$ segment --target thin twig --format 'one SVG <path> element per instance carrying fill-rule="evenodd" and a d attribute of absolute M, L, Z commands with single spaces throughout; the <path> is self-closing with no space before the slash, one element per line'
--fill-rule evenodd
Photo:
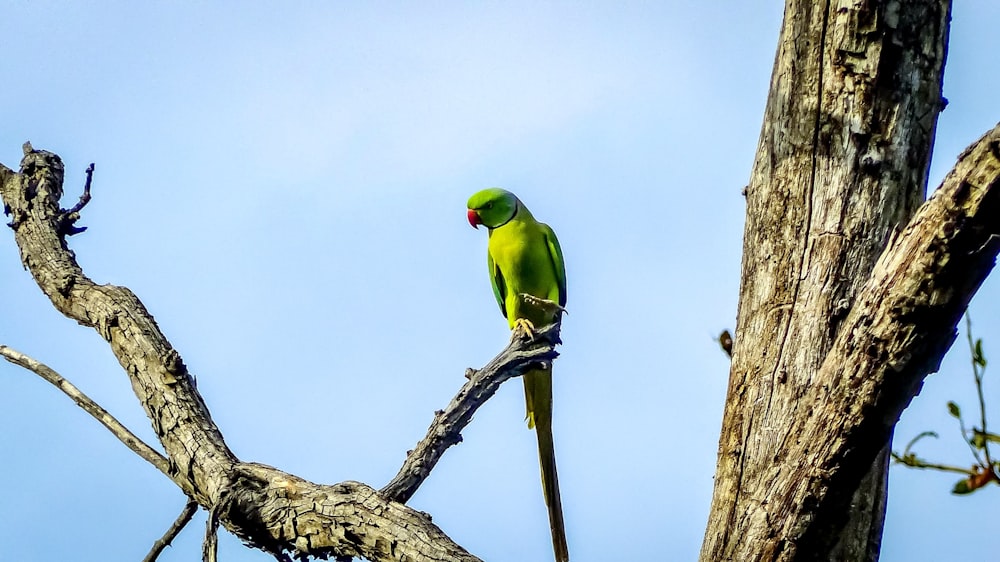
<path fill-rule="evenodd" d="M 91 162 L 86 171 L 87 175 L 83 192 L 78 202 L 71 209 L 62 211 L 59 218 L 59 233 L 65 235 L 72 236 L 86 231 L 87 227 L 79 227 L 75 224 L 80 218 L 80 212 L 91 200 L 91 191 L 92 179 L 95 165 Z"/>
<path fill-rule="evenodd" d="M 83 192 L 77 204 L 74 205 L 68 212 L 69 214 L 78 213 L 91 201 L 91 188 L 93 175 L 95 168 L 95 164 L 91 162 L 86 171 L 86 179 Z"/>
<path fill-rule="evenodd" d="M 977 352 L 972 333 L 972 329 L 971 316 L 966 312 L 966 319 L 967 337 L 971 356 L 971 360 L 976 386 L 981 416 L 981 433 L 987 434 L 987 424 L 985 402 L 982 383 L 983 377 L 978 361 Z M 983 441 L 983 449 L 985 458 L 985 462 L 984 466 L 991 467 L 993 463 L 991 457 L 989 447 L 989 440 Z"/>
<path fill-rule="evenodd" d="M 977 472 L 973 469 L 927 462 L 912 456 L 902 456 L 892 452 L 892 457 L 896 462 L 913 468 L 924 469 L 930 469 L 948 472 L 960 473 L 969 476 L 975 475 Z"/>
<path fill-rule="evenodd" d="M 426 435 L 407 456 L 399 472 L 380 492 L 385 498 L 402 503 L 407 501 L 427 477 L 447 448 L 462 441 L 461 432 L 471 420 L 473 415 L 499 388 L 502 383 L 527 371 L 532 365 L 553 360 L 558 354 L 554 349 L 559 340 L 559 323 L 557 322 L 536 331 L 534 340 L 513 335 L 507 347 L 481 370 L 470 370 L 465 374 L 468 379 L 445 409 L 437 411 Z"/>
<path fill-rule="evenodd" d="M 983 245 L 973 252 L 970 252 L 970 254 L 978 253 L 986 250 L 989 245 L 1000 239 L 1000 235 L 996 234 L 991 234 L 983 244 Z"/>
<path fill-rule="evenodd" d="M 46 365 L 5 345 L 0 345 L 0 355 L 9 362 L 15 364 L 35 373 L 45 380 L 58 388 L 78 405 L 108 429 L 126 446 L 170 478 L 168 461 L 163 456 L 141 440 L 104 409 L 58 373 Z"/>
<path fill-rule="evenodd" d="M 926 437 L 938 437 L 937 433 L 930 431 L 924 431 L 919 434 L 909 441 L 901 454 L 890 450 L 890 454 L 894 461 L 909 467 L 923 469 L 932 469 L 949 472 L 954 472 L 966 475 L 973 476 L 976 474 L 976 466 L 970 469 L 954 466 L 935 463 L 931 463 L 917 457 L 911 450 L 917 442 Z"/>
<path fill-rule="evenodd" d="M 197 502 L 193 500 L 189 500 L 185 506 L 181 513 L 164 535 L 154 543 L 150 551 L 142 562 L 155 562 L 161 552 L 166 548 L 185 526 L 189 523 L 199 506 Z"/>
<path fill-rule="evenodd" d="M 980 455 L 978 449 L 972 441 L 967 437 L 970 433 L 965 427 L 963 419 L 960 414 L 957 418 L 960 425 L 960 432 L 963 440 L 969 448 L 978 465 L 985 465 L 983 458 Z"/>

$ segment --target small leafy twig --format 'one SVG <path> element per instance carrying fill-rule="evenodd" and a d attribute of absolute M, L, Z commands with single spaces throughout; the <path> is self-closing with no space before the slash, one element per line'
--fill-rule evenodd
<path fill-rule="evenodd" d="M 966 316 L 967 338 L 971 354 L 971 361 L 976 385 L 981 417 L 981 425 L 979 432 L 983 434 L 987 434 L 987 429 L 986 410 L 983 389 L 983 376 L 986 363 L 982 348 L 982 340 L 979 339 L 974 342 L 972 331 L 971 317 L 967 312 Z M 982 445 L 987 466 L 992 466 L 992 462 L 988 442 L 983 440 Z"/>
<path fill-rule="evenodd" d="M 915 437 L 907 444 L 902 453 L 891 452 L 891 456 L 897 463 L 914 468 L 923 469 L 931 469 L 950 472 L 954 472 L 969 475 L 973 474 L 972 470 L 960 467 L 927 462 L 921 459 L 911 452 L 911 449 L 916 442 L 925 437 L 932 437 L 937 438 L 938 434 L 932 431 L 923 431 Z"/>
<path fill-rule="evenodd" d="M 1000 483 L 999 462 L 993 461 L 990 452 L 990 443 L 1000 443 L 1000 435 L 988 432 L 985 399 L 983 389 L 983 381 L 987 362 L 983 350 L 982 340 L 973 338 L 971 319 L 967 312 L 966 317 L 967 335 L 980 412 L 980 427 L 966 428 L 959 405 L 953 401 L 947 402 L 947 408 L 950 415 L 958 420 L 960 432 L 963 440 L 968 445 L 976 463 L 967 469 L 959 466 L 930 462 L 920 458 L 911 450 L 915 443 L 925 437 L 938 437 L 937 433 L 930 431 L 921 432 L 908 443 L 901 454 L 894 452 L 890 453 L 895 462 L 912 468 L 929 469 L 966 475 L 967 477 L 955 484 L 952 492 L 956 494 L 968 494 L 984 487 L 991 482 Z"/>
<path fill-rule="evenodd" d="M 898 463 L 912 468 L 936 470 L 946 472 L 950 472 L 973 476 L 978 472 L 974 469 L 969 469 L 961 467 L 927 462 L 913 456 L 907 457 L 900 457 L 895 453 L 891 453 L 894 460 Z"/>
<path fill-rule="evenodd" d="M 961 434 L 963 439 L 969 447 L 972 454 L 978 465 L 984 465 L 986 464 L 980 456 L 976 445 L 973 440 L 969 439 L 966 437 L 970 432 L 966 429 L 960 408 L 954 401 L 948 401 L 947 406 L 950 415 L 958 420 Z"/>

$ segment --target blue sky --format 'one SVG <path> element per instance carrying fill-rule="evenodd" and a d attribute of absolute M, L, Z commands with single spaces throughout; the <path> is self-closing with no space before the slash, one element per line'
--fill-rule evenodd
<path fill-rule="evenodd" d="M 556 441 L 571 552 L 576 561 L 696 558 L 707 514 L 729 363 L 712 338 L 735 323 L 744 205 L 740 190 L 749 177 L 781 18 L 781 3 L 703 2 L 563 3 L 253 3 L 67 3 L 15 0 L 3 8 L 0 162 L 16 167 L 25 140 L 64 157 L 70 196 L 78 194 L 88 162 L 95 162 L 94 199 L 83 215 L 88 231 L 70 241 L 81 263 L 95 281 L 126 285 L 138 293 L 189 365 L 216 420 L 236 454 L 322 483 L 358 479 L 378 487 L 389 480 L 431 419 L 461 385 L 464 368 L 487 362 L 508 339 L 485 274 L 485 235 L 465 222 L 464 204 L 471 192 L 496 184 L 510 189 L 558 233 L 566 256 L 569 300 L 561 359 L 556 362 Z M 3 363 L 0 367 L 0 480 L 9 483 L 0 510 L 0 542 L 5 560 L 138 560 L 185 504 L 181 493 L 54 389 L 25 371 Z M 551 560 L 533 436 L 523 425 L 523 392 L 512 382 L 487 404 L 410 503 L 429 513 L 451 537 L 486 560 Z M 57 315 L 23 270 L 9 232 L 0 239 L 0 342 L 48 362 L 151 443 L 155 438 L 114 357 L 96 334 Z M 992 518 L 997 489 L 960 499 L 948 494 L 955 477 L 894 468 L 882 559 L 983 561 L 1000 547 Z M 983 0 L 956 3 L 945 88 L 950 103 L 940 120 L 931 182 L 934 187 L 962 149 L 998 121 L 1000 6 Z M 972 410 L 975 396 L 965 350 L 958 345 L 904 415 L 897 432 L 902 442 L 925 428 L 943 433 L 918 451 L 940 460 L 971 463 L 943 406 L 951 398 Z M 973 304 L 976 326 L 992 359 L 1000 358 L 1000 283 L 993 275 Z M 203 514 L 160 560 L 192 560 L 198 556 Z M 226 534 L 219 558 L 233 562 L 269 560 Z M 988 386 L 988 399 L 1000 407 L 996 386 Z"/>

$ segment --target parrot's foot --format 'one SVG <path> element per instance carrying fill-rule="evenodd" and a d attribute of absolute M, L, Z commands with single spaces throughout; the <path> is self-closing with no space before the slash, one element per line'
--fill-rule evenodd
<path fill-rule="evenodd" d="M 514 323 L 512 330 L 515 335 L 521 332 L 533 341 L 535 338 L 534 327 L 533 323 L 526 319 L 522 318 L 517 318 Z"/>
<path fill-rule="evenodd" d="M 564 307 L 553 301 L 547 299 L 543 299 L 526 293 L 522 293 L 518 296 L 527 304 L 541 308 L 544 310 L 553 314 L 557 312 L 569 314 L 568 312 Z"/>

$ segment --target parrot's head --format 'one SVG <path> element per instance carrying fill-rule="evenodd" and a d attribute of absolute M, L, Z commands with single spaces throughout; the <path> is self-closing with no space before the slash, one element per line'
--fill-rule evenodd
<path fill-rule="evenodd" d="M 476 228 L 481 224 L 491 229 L 504 225 L 517 213 L 519 202 L 515 194 L 500 188 L 489 188 L 478 192 L 471 196 L 467 204 L 468 211 L 467 216 L 471 225 Z"/>

